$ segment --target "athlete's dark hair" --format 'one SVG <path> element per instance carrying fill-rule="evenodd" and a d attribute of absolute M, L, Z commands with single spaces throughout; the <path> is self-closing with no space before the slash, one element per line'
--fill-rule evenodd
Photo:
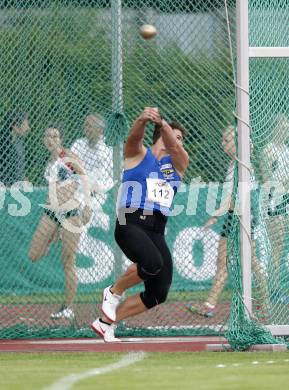
<path fill-rule="evenodd" d="M 170 127 L 174 130 L 180 130 L 184 139 L 186 135 L 186 131 L 177 121 L 173 121 L 169 123 L 168 123 Z M 155 124 L 155 126 L 153 134 L 153 143 L 154 145 L 161 136 L 161 127 L 157 124 Z"/>

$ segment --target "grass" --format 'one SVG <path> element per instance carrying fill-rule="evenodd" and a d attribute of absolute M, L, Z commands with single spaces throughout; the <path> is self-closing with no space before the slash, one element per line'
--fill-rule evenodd
<path fill-rule="evenodd" d="M 217 353 L 151 353 L 146 355 L 145 359 L 128 367 L 97 376 L 82 380 L 74 384 L 73 390 L 105 389 L 110 390 L 140 390 L 153 389 L 206 390 L 269 389 L 276 389 L 280 390 L 288 388 L 289 372 L 289 353 Z M 125 354 L 109 353 L 26 353 L 1 353 L 0 358 L 0 368 L 1 388 L 8 390 L 40 390 L 62 378 L 73 373 L 81 373 L 93 368 L 102 367 L 114 363 L 120 359 Z M 251 364 L 256 360 L 259 364 Z M 225 367 L 217 367 L 221 364 Z"/>

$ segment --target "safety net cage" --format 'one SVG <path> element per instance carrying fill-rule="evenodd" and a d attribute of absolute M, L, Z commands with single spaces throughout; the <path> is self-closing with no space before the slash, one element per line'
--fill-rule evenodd
<path fill-rule="evenodd" d="M 270 325 L 288 325 L 289 311 L 288 169 L 289 165 L 288 134 L 289 123 L 288 84 L 288 58 L 250 58 L 250 94 L 251 182 L 251 247 L 252 309 L 246 308 L 242 283 L 241 239 L 242 219 L 238 210 L 238 174 L 239 166 L 236 104 L 238 55 L 236 46 L 237 6 L 235 0 L 110 0 L 6 0 L 0 4 L 0 137 L 1 227 L 0 338 L 52 337 L 93 337 L 88 325 L 99 313 L 103 288 L 112 283 L 130 263 L 114 242 L 114 231 L 117 193 L 122 171 L 123 143 L 133 122 L 146 107 L 157 107 L 167 122 L 178 121 L 187 131 L 184 144 L 190 158 L 190 164 L 175 202 L 166 230 L 166 239 L 174 261 L 173 282 L 166 302 L 145 313 L 121 322 L 117 329 L 117 335 L 225 335 L 237 349 L 258 342 L 276 342 L 270 332 Z M 289 0 L 251 1 L 249 5 L 249 46 L 288 46 Z M 79 177 L 84 170 L 89 178 L 92 212 L 87 211 L 85 185 Z M 143 24 L 155 25 L 157 33 L 153 39 L 144 39 L 138 31 Z M 151 145 L 153 125 L 147 127 L 145 143 Z M 128 294 L 142 290 L 142 285 L 128 290 Z M 65 317 L 57 315 L 62 308 L 68 309 Z M 61 151 L 55 161 L 56 150 Z"/>

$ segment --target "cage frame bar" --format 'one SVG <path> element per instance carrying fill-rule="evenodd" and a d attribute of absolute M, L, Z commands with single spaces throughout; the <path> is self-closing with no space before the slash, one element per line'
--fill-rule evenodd
<path fill-rule="evenodd" d="M 250 189 L 251 179 L 250 171 L 246 168 L 250 166 L 250 136 L 249 113 L 249 35 L 248 0 L 237 0 L 236 7 L 236 28 L 237 50 L 237 111 L 238 123 L 237 127 L 238 131 L 238 157 L 239 161 L 238 168 L 238 181 L 239 179 L 238 193 L 240 204 L 240 250 L 242 273 L 243 300 L 247 310 L 245 311 L 248 316 L 252 316 L 252 285 L 251 262 L 252 255 L 251 240 L 251 210 Z"/>
<path fill-rule="evenodd" d="M 252 58 L 289 58 L 289 47 L 249 47 L 249 57 Z"/>

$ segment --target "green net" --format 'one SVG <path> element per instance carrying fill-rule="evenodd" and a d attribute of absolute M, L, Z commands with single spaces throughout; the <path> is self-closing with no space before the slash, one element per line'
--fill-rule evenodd
<path fill-rule="evenodd" d="M 288 108 L 288 98 L 286 92 L 288 81 L 288 58 L 251 58 L 249 67 L 250 83 L 250 116 L 252 151 L 251 160 L 252 164 L 251 177 L 253 188 L 251 199 L 252 213 L 251 235 L 252 251 L 252 304 L 253 312 L 251 318 L 242 302 L 242 287 L 240 270 L 238 232 L 232 235 L 231 266 L 231 275 L 235 278 L 229 326 L 226 335 L 235 349 L 244 349 L 253 344 L 262 343 L 274 343 L 278 342 L 264 326 L 266 324 L 275 335 L 277 330 L 288 324 L 288 258 L 289 252 L 288 229 L 288 212 L 289 196 L 288 191 L 289 173 L 288 169 L 289 157 L 288 139 L 289 135 Z M 287 1 L 249 1 L 249 45 L 253 47 L 277 47 L 288 46 L 287 26 L 288 22 L 288 9 L 289 5 Z"/>
<path fill-rule="evenodd" d="M 262 325 L 288 323 L 288 301 L 283 300 L 288 292 L 288 216 L 286 212 L 286 196 L 272 210 L 273 215 L 280 209 L 282 215 L 268 217 L 268 196 L 258 188 L 252 194 L 254 228 L 252 238 L 255 254 L 252 263 L 253 285 L 253 322 L 248 317 L 242 299 L 239 235 L 239 218 L 225 209 L 233 210 L 237 192 L 237 166 L 232 160 L 236 152 L 235 111 L 235 56 L 236 5 L 234 0 L 179 1 L 89 0 L 30 1 L 10 0 L 0 7 L 0 38 L 1 56 L 0 99 L 1 143 L 0 147 L 1 215 L 1 231 L 0 338 L 93 336 L 87 325 L 99 314 L 102 291 L 130 264 L 114 243 L 115 202 L 122 166 L 122 144 L 133 121 L 146 106 L 158 107 L 164 119 L 179 121 L 188 131 L 185 145 L 190 157 L 190 164 L 182 188 L 176 197 L 174 214 L 167 225 L 166 238 L 174 259 L 174 278 L 167 302 L 145 313 L 125 321 L 118 326 L 118 333 L 122 335 L 189 335 L 226 334 L 236 348 L 242 349 L 253 343 L 273 340 Z M 274 142 L 287 134 L 288 141 L 287 109 L 288 59 L 254 59 L 250 64 L 251 109 L 254 181 L 264 183 L 274 169 L 288 182 L 288 144 L 282 143 L 281 165 L 275 168 L 278 151 L 270 164 L 265 157 Z M 287 45 L 288 2 L 275 0 L 262 7 L 255 1 L 250 2 L 250 34 L 252 46 Z M 62 159 L 72 159 L 73 170 L 86 170 L 92 187 L 92 215 L 87 216 L 83 201 L 84 189 L 75 188 L 75 181 L 57 189 L 58 198 L 64 203 L 73 198 L 73 206 L 66 212 L 43 206 L 51 204 L 51 195 L 48 183 L 55 170 L 54 144 L 65 150 L 57 170 L 64 175 L 70 174 Z M 159 34 L 152 40 L 144 40 L 138 32 L 142 24 L 155 25 Z M 153 129 L 149 125 L 145 141 L 149 145 Z M 63 225 L 64 220 L 76 228 L 73 233 Z M 62 307 L 67 308 L 65 317 L 58 314 Z M 220 211 L 216 219 L 211 219 L 216 209 Z M 140 286 L 127 292 L 141 291 Z M 268 29 L 266 19 L 272 27 Z"/>
<path fill-rule="evenodd" d="M 288 213 L 289 195 L 288 191 L 289 175 L 289 149 L 288 95 L 285 90 L 288 83 L 288 74 L 289 58 L 258 58 L 250 60 L 251 117 L 252 133 L 252 138 L 255 148 L 252 159 L 257 179 L 263 184 L 263 190 L 259 194 L 259 221 L 255 234 L 260 238 L 257 250 L 263 255 L 261 265 L 265 271 L 268 281 L 268 294 L 270 298 L 265 313 L 265 321 L 269 324 L 288 325 L 289 314 L 288 307 L 288 290 L 289 286 L 288 271 L 289 246 L 288 235 Z M 262 13 L 264 24 L 263 28 L 259 24 L 250 35 L 250 46 L 288 46 L 288 35 L 285 28 L 289 21 L 288 12 L 289 3 L 285 1 L 268 2 L 266 9 Z M 257 25 L 257 21 L 261 15 L 256 3 L 252 1 L 250 13 L 252 25 Z M 265 30 L 265 23 L 268 27 L 268 31 Z M 256 282 L 256 291 L 259 286 Z M 266 24 L 267 19 L 270 23 Z"/>

